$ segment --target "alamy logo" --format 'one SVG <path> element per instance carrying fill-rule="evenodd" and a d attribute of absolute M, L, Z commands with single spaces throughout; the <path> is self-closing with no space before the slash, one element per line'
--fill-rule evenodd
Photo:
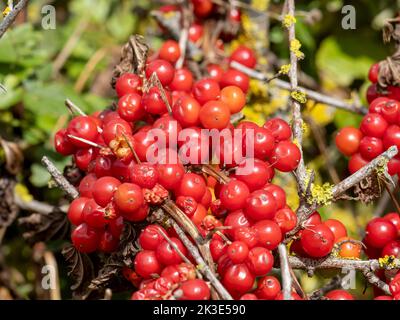
<path fill-rule="evenodd" d="M 342 7 L 341 13 L 344 15 L 346 15 L 342 18 L 342 22 L 341 24 L 343 29 L 348 30 L 355 30 L 356 28 L 356 11 L 354 6 L 350 5 L 346 5 Z"/>

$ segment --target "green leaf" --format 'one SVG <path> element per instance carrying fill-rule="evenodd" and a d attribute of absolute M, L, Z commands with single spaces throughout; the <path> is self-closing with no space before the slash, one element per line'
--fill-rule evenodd
<path fill-rule="evenodd" d="M 362 116 L 348 111 L 338 109 L 335 113 L 334 118 L 334 122 L 336 126 L 338 129 L 349 126 L 352 127 L 358 128 L 362 120 Z"/>
<path fill-rule="evenodd" d="M 121 42 L 127 40 L 133 32 L 135 24 L 137 20 L 137 16 L 132 14 L 129 10 L 119 9 L 107 20 L 106 26 L 108 30 L 114 38 Z"/>
<path fill-rule="evenodd" d="M 352 43 L 348 43 L 348 47 L 344 52 L 344 38 L 339 41 L 333 37 L 329 37 L 322 42 L 316 56 L 316 64 L 319 72 L 326 81 L 331 81 L 340 86 L 350 86 L 355 79 L 364 79 L 368 73 L 369 68 L 374 61 L 372 58 L 367 55 L 368 50 L 359 51 L 358 54 L 351 54 L 347 51 L 356 51 L 351 47 L 360 46 L 360 41 L 356 41 L 352 40 Z"/>
<path fill-rule="evenodd" d="M 31 173 L 30 182 L 36 187 L 43 187 L 47 186 L 49 181 L 51 178 L 50 174 L 47 171 L 44 167 L 39 164 L 36 163 L 31 166 Z"/>
<path fill-rule="evenodd" d="M 0 93 L 0 110 L 8 109 L 21 101 L 23 96 L 23 89 L 21 88 L 11 89 L 7 88 L 7 92 L 5 94 L 4 92 Z"/>

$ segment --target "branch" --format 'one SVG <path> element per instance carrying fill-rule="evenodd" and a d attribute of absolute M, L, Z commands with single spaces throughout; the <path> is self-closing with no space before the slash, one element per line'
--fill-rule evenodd
<path fill-rule="evenodd" d="M 0 39 L 1 39 L 9 27 L 13 24 L 17 17 L 20 12 L 25 8 L 28 3 L 29 0 L 20 0 L 18 3 L 12 10 L 4 19 L 0 25 Z"/>
<path fill-rule="evenodd" d="M 339 199 L 341 195 L 351 188 L 359 183 L 364 179 L 370 175 L 374 170 L 380 166 L 385 166 L 386 171 L 386 163 L 395 156 L 398 152 L 397 146 L 391 146 L 389 149 L 376 158 L 353 174 L 332 187 L 332 201 L 335 201 Z M 303 223 L 308 219 L 310 215 L 323 205 L 322 203 L 318 203 L 314 201 L 313 203 L 303 202 L 297 210 L 298 222 L 297 226 L 291 231 L 287 234 L 285 241 L 287 243 L 299 230 L 303 228 Z"/>
<path fill-rule="evenodd" d="M 285 244 L 281 243 L 278 247 L 279 254 L 280 258 L 280 262 L 282 279 L 283 293 L 284 300 L 292 300 L 291 292 L 292 288 L 292 280 L 290 272 L 290 268 L 288 260 L 288 256 Z"/>
<path fill-rule="evenodd" d="M 370 283 L 378 287 L 387 293 L 390 293 L 388 285 L 382 282 L 374 273 L 375 271 L 380 269 L 387 270 L 400 269 L 400 259 L 393 259 L 392 263 L 382 264 L 377 259 L 365 260 L 360 260 L 342 259 L 329 257 L 317 260 L 313 259 L 290 256 L 289 259 L 289 264 L 296 269 L 304 269 L 312 273 L 313 273 L 315 269 L 351 269 L 361 271 Z"/>
<path fill-rule="evenodd" d="M 298 85 L 298 89 L 306 94 L 307 98 L 320 103 L 326 104 L 333 107 L 344 110 L 364 115 L 368 112 L 368 109 L 362 105 L 358 103 L 349 103 L 340 99 L 334 98 L 312 90 L 299 86 Z M 230 62 L 230 67 L 231 67 L 246 74 L 252 78 L 265 82 L 269 81 L 270 77 L 266 74 L 249 68 L 235 61 Z M 278 87 L 285 90 L 291 91 L 291 84 L 283 80 L 275 78 L 276 79 L 270 80 Z"/>
<path fill-rule="evenodd" d="M 35 200 L 26 201 L 21 198 L 18 194 L 14 193 L 14 201 L 15 203 L 20 209 L 33 212 L 44 214 L 49 214 L 54 211 L 56 207 L 53 206 L 49 204 Z M 68 206 L 62 206 L 58 208 L 63 212 L 67 212 L 68 208 Z"/>
<path fill-rule="evenodd" d="M 209 267 L 202 257 L 196 246 L 194 246 L 183 230 L 179 227 L 175 221 L 169 220 L 176 232 L 195 260 L 201 273 L 207 278 L 223 300 L 234 300 L 229 293 L 217 278 L 213 271 Z"/>
<path fill-rule="evenodd" d="M 75 187 L 71 184 L 68 181 L 56 167 L 46 156 L 43 156 L 42 161 L 42 163 L 53 178 L 56 183 L 71 199 L 75 199 L 79 197 L 79 193 Z"/>

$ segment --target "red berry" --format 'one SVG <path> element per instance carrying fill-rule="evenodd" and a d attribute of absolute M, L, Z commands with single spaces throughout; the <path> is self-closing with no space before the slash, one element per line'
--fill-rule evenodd
<path fill-rule="evenodd" d="M 164 232 L 166 235 L 166 231 L 161 226 L 152 224 L 154 225 L 149 225 L 145 227 L 145 228 L 140 234 L 138 241 L 142 249 L 147 250 L 151 250 L 155 251 L 164 239 L 161 232 Z"/>
<path fill-rule="evenodd" d="M 115 89 L 118 96 L 118 97 L 122 97 L 127 94 L 138 93 L 140 92 L 140 88 L 142 84 L 142 80 L 141 79 L 138 75 L 130 73 L 125 73 L 118 78 L 116 82 Z"/>
<path fill-rule="evenodd" d="M 197 126 L 199 123 L 199 116 L 201 107 L 197 100 L 189 96 L 183 96 L 178 99 L 175 103 L 172 108 L 172 114 L 175 119 L 183 126 L 181 127 L 186 127 Z"/>
<path fill-rule="evenodd" d="M 79 192 L 81 197 L 83 197 L 92 198 L 92 194 L 94 183 L 95 183 L 97 179 L 95 175 L 90 173 L 91 174 L 86 175 L 81 181 L 79 185 Z"/>
<path fill-rule="evenodd" d="M 271 271 L 274 262 L 274 258 L 269 250 L 263 247 L 256 247 L 251 249 L 246 260 L 246 264 L 250 271 L 256 276 L 261 276 L 265 275 Z"/>
<path fill-rule="evenodd" d="M 372 220 L 367 224 L 366 231 L 365 242 L 369 245 L 375 248 L 380 248 L 384 247 L 387 243 L 391 241 L 396 240 L 397 236 L 397 230 L 395 226 L 391 222 L 386 219 L 382 218 L 376 218 Z"/>
<path fill-rule="evenodd" d="M 280 141 L 276 146 L 272 153 L 271 158 L 270 156 L 270 161 L 274 168 L 282 172 L 288 172 L 292 171 L 296 169 L 299 163 L 301 158 L 301 154 L 299 148 L 293 143 L 289 141 Z"/>
<path fill-rule="evenodd" d="M 232 179 L 226 184 L 221 188 L 220 195 L 221 204 L 227 209 L 232 211 L 244 208 L 246 204 L 246 200 L 250 193 L 248 188 L 245 183 L 235 179 Z"/>
<path fill-rule="evenodd" d="M 398 213 L 394 212 L 386 214 L 383 218 L 389 221 L 396 227 L 398 232 L 400 233 L 400 215 Z"/>
<path fill-rule="evenodd" d="M 249 88 L 249 77 L 243 73 L 234 69 L 228 69 L 223 75 L 221 80 L 220 83 L 221 88 L 224 88 L 228 86 L 236 86 L 240 88 L 246 94 Z"/>
<path fill-rule="evenodd" d="M 174 292 L 174 296 L 176 296 L 178 300 L 209 300 L 210 298 L 210 290 L 208 286 L 204 280 L 198 279 L 194 279 L 192 280 L 188 280 L 181 283 L 178 289 Z"/>
<path fill-rule="evenodd" d="M 168 190 L 176 190 L 180 185 L 182 179 L 185 173 L 184 170 L 183 166 L 180 164 L 159 164 L 157 166 L 159 183 L 165 188 Z"/>
<path fill-rule="evenodd" d="M 399 259 L 400 255 L 400 241 L 396 240 L 398 241 L 391 241 L 389 242 L 383 247 L 381 256 L 383 257 L 388 256 L 394 256 Z"/>
<path fill-rule="evenodd" d="M 115 139 L 117 137 L 123 135 L 121 134 L 130 135 L 132 134 L 132 129 L 129 123 L 126 121 L 122 119 L 114 119 L 116 120 L 111 120 L 104 125 L 102 134 L 105 142 L 108 146 L 109 145 L 111 141 Z"/>
<path fill-rule="evenodd" d="M 94 183 L 92 193 L 93 197 L 97 204 L 103 207 L 106 207 L 111 201 L 113 197 L 115 191 L 121 183 L 119 180 L 113 177 L 107 177 L 107 176 L 99 179 Z"/>
<path fill-rule="evenodd" d="M 255 294 L 251 293 L 247 293 L 247 294 L 242 295 L 239 300 L 258 300 L 257 296 Z"/>
<path fill-rule="evenodd" d="M 246 202 L 245 212 L 247 216 L 251 219 L 258 221 L 259 220 L 269 219 L 273 219 L 277 209 L 277 205 L 274 197 L 271 193 L 264 190 L 258 190 L 251 193 Z"/>
<path fill-rule="evenodd" d="M 138 185 L 130 183 L 124 183 L 119 185 L 114 195 L 114 200 L 116 205 L 122 212 L 127 213 L 132 213 L 138 210 L 142 206 L 144 202 L 143 198 L 142 189 Z"/>
<path fill-rule="evenodd" d="M 221 66 L 220 66 L 216 64 L 210 64 L 208 65 L 207 66 L 207 70 L 209 77 L 219 83 L 221 80 L 223 76 L 224 71 Z"/>
<path fill-rule="evenodd" d="M 397 124 L 400 113 L 400 103 L 397 101 L 393 100 L 389 100 L 382 106 L 381 113 L 385 120 L 390 124 Z"/>
<path fill-rule="evenodd" d="M 142 105 L 145 111 L 151 114 L 157 115 L 161 115 L 167 112 L 168 110 L 167 106 L 160 90 L 158 87 L 151 87 L 149 91 L 143 94 L 142 99 Z M 170 92 L 168 90 L 164 90 L 166 99 L 167 100 L 169 105 L 171 106 L 172 104 L 172 100 Z"/>
<path fill-rule="evenodd" d="M 397 146 L 397 148 L 400 148 L 400 127 L 396 125 L 390 125 L 387 129 L 383 137 L 383 144 L 385 149 L 387 149 L 392 146 Z"/>
<path fill-rule="evenodd" d="M 177 195 L 184 196 L 188 196 L 192 197 L 198 202 L 200 202 L 203 196 L 206 191 L 206 185 L 204 180 L 202 176 L 192 173 L 187 173 L 185 174 L 184 174 L 177 192 Z"/>
<path fill-rule="evenodd" d="M 307 228 L 302 232 L 301 239 L 301 244 L 305 252 L 312 257 L 316 258 L 320 258 L 325 256 L 330 253 L 333 247 L 335 238 L 332 232 L 329 227 L 323 224 L 320 224 L 315 226 Z"/>
<path fill-rule="evenodd" d="M 117 111 L 121 118 L 127 121 L 132 122 L 139 120 L 144 116 L 144 111 L 143 107 L 141 103 L 141 97 L 139 94 L 135 93 L 130 93 L 132 94 L 127 94 L 121 97 L 118 103 L 118 106 Z"/>
<path fill-rule="evenodd" d="M 256 229 L 255 229 L 251 227 L 239 227 L 235 229 L 233 238 L 235 241 L 239 241 L 245 243 L 250 250 L 258 244 L 258 235 Z"/>
<path fill-rule="evenodd" d="M 70 205 L 68 211 L 67 215 L 69 220 L 72 224 L 76 226 L 82 224 L 83 222 L 83 210 L 89 198 L 84 197 L 80 197 L 78 198 L 73 200 Z"/>
<path fill-rule="evenodd" d="M 89 253 L 94 252 L 97 248 L 99 243 L 100 237 L 97 230 L 91 227 L 84 223 L 82 223 L 72 232 L 71 239 L 73 244 L 78 251 L 85 253 Z"/>
<path fill-rule="evenodd" d="M 220 100 L 226 104 L 229 108 L 232 115 L 233 114 L 240 112 L 244 107 L 246 103 L 246 97 L 244 93 L 239 87 L 235 86 L 227 86 L 221 90 L 220 96 Z"/>
<path fill-rule="evenodd" d="M 156 256 L 158 261 L 164 265 L 171 265 L 178 264 L 182 262 L 182 258 L 181 257 L 175 249 L 168 241 L 164 239 L 159 245 L 156 250 Z M 179 239 L 175 238 L 171 237 L 173 238 L 170 238 L 171 242 L 174 243 L 181 253 L 186 256 L 187 252 L 186 248 Z"/>
<path fill-rule="evenodd" d="M 337 134 L 335 139 L 336 145 L 340 152 L 346 156 L 350 156 L 357 152 L 363 135 L 362 135 L 361 131 L 355 128 L 349 127 L 345 127 L 340 130 Z"/>
<path fill-rule="evenodd" d="M 366 160 L 372 160 L 381 154 L 384 150 L 384 146 L 382 140 L 374 137 L 363 137 L 361 141 L 359 147 L 359 151 L 361 156 Z"/>
<path fill-rule="evenodd" d="M 222 255 L 223 256 L 227 251 L 227 247 L 226 243 L 221 240 L 216 239 L 212 239 L 210 242 L 210 250 L 212 257 L 214 261 L 218 261 Z"/>
<path fill-rule="evenodd" d="M 269 133 L 274 137 L 277 142 L 280 141 L 288 140 L 290 139 L 292 135 L 292 131 L 288 123 L 282 119 L 278 118 L 272 118 L 265 123 L 263 127 L 268 130 Z"/>
<path fill-rule="evenodd" d="M 82 213 L 84 222 L 89 226 L 95 228 L 103 228 L 107 223 L 105 209 L 97 204 L 95 200 L 91 199 L 89 199 L 86 203 L 84 208 L 83 209 Z"/>
<path fill-rule="evenodd" d="M 181 54 L 179 43 L 173 40 L 168 40 L 163 43 L 163 44 L 160 49 L 159 54 L 159 58 L 167 61 L 173 64 L 177 63 L 176 62 L 179 58 Z"/>
<path fill-rule="evenodd" d="M 279 244 L 282 240 L 282 233 L 280 228 L 274 221 L 268 220 L 262 220 L 253 225 L 257 233 L 259 246 L 265 247 L 270 250 L 274 250 Z"/>
<path fill-rule="evenodd" d="M 327 293 L 327 294 L 324 296 L 330 300 L 354 300 L 354 297 L 349 293 L 347 291 L 338 289 L 339 290 L 333 290 Z"/>
<path fill-rule="evenodd" d="M 194 84 L 192 92 L 195 99 L 202 105 L 209 101 L 218 99 L 220 95 L 220 87 L 218 83 L 214 80 L 210 78 L 205 78 L 201 80 L 200 80 Z"/>
<path fill-rule="evenodd" d="M 239 264 L 233 265 L 228 267 L 225 272 L 222 279 L 222 283 L 225 287 L 234 297 L 238 297 L 250 290 L 253 286 L 255 278 L 254 276 L 245 264 Z"/>
<path fill-rule="evenodd" d="M 369 71 L 368 77 L 369 79 L 372 83 L 376 83 L 378 82 L 379 68 L 380 68 L 379 63 L 376 63 L 372 65 Z"/>
<path fill-rule="evenodd" d="M 153 277 L 154 275 L 158 275 L 161 273 L 162 267 L 160 263 L 157 259 L 156 255 L 154 251 L 144 250 L 136 254 L 136 256 L 134 262 L 134 266 L 136 273 L 145 279 L 149 279 Z"/>
<path fill-rule="evenodd" d="M 360 127 L 361 132 L 365 135 L 374 137 L 378 138 L 382 138 L 383 137 L 388 126 L 388 122 L 384 119 L 382 115 L 374 113 L 370 113 L 365 116 L 362 121 Z"/>
<path fill-rule="evenodd" d="M 246 184 L 250 191 L 254 191 L 259 189 L 264 186 L 266 181 L 270 182 L 274 176 L 274 170 L 270 164 L 259 159 L 246 159 L 240 163 L 235 173 L 234 177 L 238 180 L 242 181 Z"/>
<path fill-rule="evenodd" d="M 254 68 L 257 62 L 256 57 L 254 51 L 249 48 L 244 46 L 240 46 L 232 53 L 230 57 L 230 61 L 235 61 L 245 66 L 250 68 Z"/>
<path fill-rule="evenodd" d="M 329 227 L 329 228 L 332 232 L 334 236 L 334 242 L 336 243 L 340 238 L 347 237 L 347 232 L 346 228 L 343 224 L 343 223 L 338 220 L 334 219 L 329 219 L 325 221 L 324 220 L 324 224 Z"/>
<path fill-rule="evenodd" d="M 75 152 L 74 157 L 74 161 L 78 168 L 84 171 L 88 170 L 88 168 L 91 163 L 95 158 L 95 152 L 92 147 L 88 149 L 80 149 Z"/>
<path fill-rule="evenodd" d="M 203 36 L 204 29 L 202 25 L 197 23 L 195 23 L 191 25 L 189 29 L 189 39 L 190 41 L 195 43 L 199 41 Z"/>
<path fill-rule="evenodd" d="M 248 256 L 249 252 L 249 249 L 245 242 L 238 241 L 233 241 L 227 248 L 227 254 L 234 264 L 236 264 L 244 262 Z"/>
<path fill-rule="evenodd" d="M 97 125 L 93 118 L 89 116 L 77 116 L 71 120 L 68 126 L 67 131 L 67 135 L 72 135 L 76 137 L 90 141 L 95 141 L 98 134 Z M 70 141 L 74 146 L 82 148 L 88 148 L 91 146 L 86 143 L 71 137 L 68 137 Z"/>
<path fill-rule="evenodd" d="M 232 228 L 226 230 L 226 233 L 232 238 L 233 238 L 235 233 L 235 229 L 242 227 L 247 227 L 251 226 L 249 221 L 241 209 L 230 213 L 226 217 L 224 222 L 224 226 L 228 226 Z"/>
<path fill-rule="evenodd" d="M 98 248 L 99 250 L 106 253 L 110 253 L 116 251 L 118 247 L 119 243 L 119 238 L 116 238 L 107 230 L 103 232 L 100 238 Z"/>
<path fill-rule="evenodd" d="M 274 300 L 281 290 L 281 286 L 279 280 L 273 276 L 265 276 L 261 278 L 260 278 L 258 282 L 256 293 L 257 297 L 261 299 L 270 300 Z"/>
<path fill-rule="evenodd" d="M 360 169 L 369 163 L 368 161 L 363 158 L 360 154 L 361 153 L 355 153 L 350 159 L 348 163 L 348 169 L 351 174 L 353 174 Z"/>
<path fill-rule="evenodd" d="M 175 91 L 179 91 L 190 92 L 192 88 L 193 82 L 193 76 L 191 72 L 187 69 L 186 68 L 182 68 L 180 69 L 176 69 L 175 74 L 173 80 L 169 85 L 170 90 Z"/>
<path fill-rule="evenodd" d="M 139 164 L 134 164 L 132 168 L 131 175 L 131 182 L 134 183 L 143 188 L 151 189 L 155 186 L 158 181 L 158 172 L 155 166 L 149 163 L 141 163 Z"/>
<path fill-rule="evenodd" d="M 295 212 L 288 207 L 286 207 L 277 211 L 273 220 L 277 223 L 281 230 L 283 234 L 284 234 L 292 230 L 297 224 L 297 216 Z"/>
<path fill-rule="evenodd" d="M 286 194 L 284 190 L 280 187 L 277 185 L 269 183 L 263 187 L 263 191 L 264 190 L 272 194 L 276 202 L 276 206 L 277 210 L 283 209 L 286 205 Z"/>
<path fill-rule="evenodd" d="M 194 10 L 194 14 L 199 18 L 204 18 L 208 16 L 212 12 L 213 8 L 213 4 L 211 0 L 191 0 Z"/>
<path fill-rule="evenodd" d="M 163 86 L 168 86 L 172 81 L 174 77 L 174 67 L 168 61 L 160 59 L 156 59 L 151 62 L 147 65 L 146 72 L 146 77 L 149 78 L 151 77 L 153 73 L 155 73 Z"/>
<path fill-rule="evenodd" d="M 370 103 L 369 109 L 369 113 L 376 113 L 381 114 L 383 106 L 390 100 L 386 97 L 378 97 Z"/>
<path fill-rule="evenodd" d="M 72 155 L 75 151 L 75 146 L 70 140 L 67 136 L 67 130 L 65 129 L 61 129 L 55 134 L 54 138 L 54 142 L 55 148 L 57 152 L 64 156 Z"/>

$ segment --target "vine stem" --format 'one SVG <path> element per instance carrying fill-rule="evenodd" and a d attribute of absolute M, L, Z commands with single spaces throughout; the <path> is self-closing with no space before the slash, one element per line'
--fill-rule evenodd
<path fill-rule="evenodd" d="M 279 243 L 278 250 L 280 259 L 280 263 L 282 279 L 283 296 L 284 300 L 292 300 L 291 292 L 292 290 L 292 280 L 288 258 L 287 250 L 285 244 L 281 243 L 280 245 Z"/>

